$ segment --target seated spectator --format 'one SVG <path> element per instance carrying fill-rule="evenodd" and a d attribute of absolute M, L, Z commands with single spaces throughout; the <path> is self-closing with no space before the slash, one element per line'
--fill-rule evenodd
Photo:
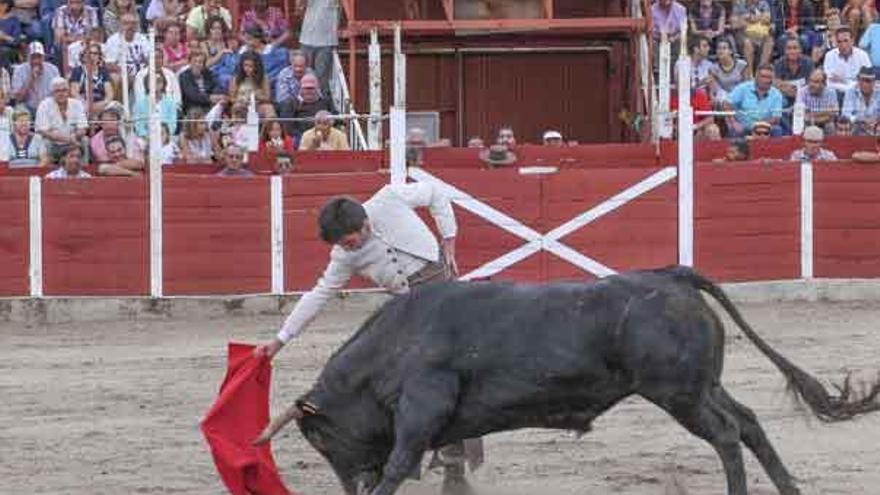
<path fill-rule="evenodd" d="M 478 136 L 473 136 L 467 140 L 467 148 L 484 148 L 485 144 L 482 138 Z"/>
<path fill-rule="evenodd" d="M 45 53 L 42 43 L 36 41 L 29 44 L 29 59 L 28 63 L 17 65 L 13 73 L 11 87 L 12 96 L 17 102 L 25 104 L 29 110 L 33 113 L 44 99 L 51 95 L 51 82 L 60 75 L 56 66 L 45 61 Z"/>
<path fill-rule="evenodd" d="M 880 71 L 880 18 L 876 18 L 872 24 L 867 29 L 860 39 L 859 43 L 859 47 L 866 51 L 876 72 Z"/>
<path fill-rule="evenodd" d="M 69 82 L 61 77 L 56 77 L 51 84 L 51 96 L 43 100 L 38 107 L 36 114 L 36 130 L 44 139 L 47 143 L 49 154 L 55 154 L 59 148 L 69 145 L 80 147 L 88 127 L 84 105 L 80 100 L 70 97 Z"/>
<path fill-rule="evenodd" d="M 165 67 L 172 72 L 176 73 L 188 63 L 189 50 L 187 44 L 182 41 L 181 37 L 182 33 L 181 26 L 174 22 L 165 25 L 163 33 L 162 44 L 163 58 L 165 62 Z"/>
<path fill-rule="evenodd" d="M 145 13 L 145 19 L 158 29 L 156 30 L 161 30 L 170 23 L 174 22 L 184 24 L 190 11 L 190 0 L 149 0 L 149 4 Z"/>
<path fill-rule="evenodd" d="M 228 29 L 225 22 L 220 17 L 214 17 L 207 20 L 208 32 L 208 37 L 202 44 L 202 49 L 207 55 L 206 67 L 214 74 L 219 86 L 224 92 L 228 91 L 229 85 L 239 63 L 240 55 L 237 50 L 237 45 L 233 39 L 227 40 L 228 34 Z"/>
<path fill-rule="evenodd" d="M 714 116 L 710 115 L 697 115 L 697 112 L 707 112 L 712 111 L 712 104 L 707 94 L 702 88 L 692 87 L 690 94 L 690 105 L 693 111 L 693 133 L 700 136 L 708 125 L 714 125 Z M 670 109 L 674 111 L 678 110 L 679 106 L 677 86 L 677 80 L 675 77 L 671 86 L 670 105 Z"/>
<path fill-rule="evenodd" d="M 181 159 L 186 162 L 197 163 L 205 163 L 213 161 L 213 143 L 209 132 L 207 123 L 204 119 L 206 113 L 200 108 L 194 106 L 186 115 L 186 122 L 183 123 L 180 138 L 180 151 Z"/>
<path fill-rule="evenodd" d="M 735 162 L 748 161 L 750 158 L 750 148 L 748 142 L 743 139 L 735 139 L 737 140 L 732 140 L 726 150 L 723 158 L 714 159 L 713 162 L 719 163 L 728 162 Z"/>
<path fill-rule="evenodd" d="M 319 111 L 324 110 L 332 114 L 334 110 L 331 100 L 319 93 L 319 83 L 317 77 L 311 74 L 307 74 L 302 77 L 299 97 L 285 101 L 280 106 L 279 113 L 282 118 L 292 118 L 303 119 L 314 117 Z M 298 121 L 290 123 L 285 123 L 286 132 L 293 137 L 296 142 L 301 142 L 302 135 L 309 127 L 309 123 L 305 121 Z"/>
<path fill-rule="evenodd" d="M 553 130 L 549 130 L 544 133 L 542 137 L 542 141 L 544 146 L 560 147 L 564 147 L 565 145 L 563 137 L 559 131 Z"/>
<path fill-rule="evenodd" d="M 876 78 L 873 69 L 869 67 L 863 67 L 859 73 L 857 86 L 850 88 L 845 94 L 842 113 L 849 118 L 853 125 L 854 134 L 859 135 L 869 134 L 873 130 L 880 111 L 880 92 L 875 91 L 875 82 Z"/>
<path fill-rule="evenodd" d="M 865 0 L 848 0 L 840 12 L 841 20 L 853 30 L 853 36 L 856 40 L 864 33 L 868 25 L 872 23 L 876 16 L 876 12 L 873 7 Z"/>
<path fill-rule="evenodd" d="M 741 45 L 750 73 L 754 67 L 769 64 L 774 46 L 774 40 L 772 23 L 771 6 L 767 0 L 734 0 L 731 9 L 731 24 L 737 36 L 737 41 Z M 758 54 L 758 60 L 754 59 Z"/>
<path fill-rule="evenodd" d="M 743 60 L 734 58 L 733 46 L 729 40 L 725 39 L 719 39 L 716 46 L 717 61 L 709 68 L 709 77 L 707 81 L 710 96 L 713 102 L 719 107 L 727 96 L 738 84 L 751 78 L 748 72 L 748 64 Z"/>
<path fill-rule="evenodd" d="M 180 150 L 175 141 L 171 138 L 169 129 L 167 123 L 162 123 L 160 128 L 162 144 L 160 151 L 160 160 L 163 166 L 171 165 L 180 158 Z"/>
<path fill-rule="evenodd" d="M 801 44 L 798 38 L 792 36 L 784 39 L 784 55 L 774 63 L 774 86 L 785 96 L 785 108 L 791 107 L 794 103 L 797 96 L 798 88 L 804 86 L 807 79 L 814 68 L 811 58 L 802 54 Z"/>
<path fill-rule="evenodd" d="M 280 46 L 266 43 L 266 36 L 260 27 L 253 26 L 245 33 L 244 38 L 246 42 L 244 50 L 248 50 L 252 51 L 260 56 L 265 73 L 270 81 L 276 79 L 279 74 L 288 64 L 288 54 L 286 49 Z"/>
<path fill-rule="evenodd" d="M 14 3 L 13 0 L 0 0 L 0 67 L 7 69 L 13 64 L 18 62 L 19 45 L 22 40 L 23 34 L 21 23 L 18 18 L 14 15 L 13 10 Z"/>
<path fill-rule="evenodd" d="M 699 88 L 707 87 L 710 70 L 713 64 L 709 59 L 710 49 L 710 44 L 708 39 L 702 36 L 698 35 L 692 39 L 691 44 L 692 80 L 692 87 Z"/>
<path fill-rule="evenodd" d="M 870 57 L 862 49 L 853 46 L 853 37 L 851 29 L 845 25 L 837 29 L 835 36 L 837 47 L 827 52 L 824 59 L 823 68 L 829 79 L 828 86 L 837 91 L 840 99 L 851 88 L 855 87 L 858 74 L 862 67 L 871 67 Z"/>
<path fill-rule="evenodd" d="M 287 19 L 282 10 L 277 7 L 270 7 L 267 0 L 254 0 L 253 4 L 253 8 L 246 10 L 242 15 L 239 26 L 241 35 L 245 35 L 248 31 L 254 28 L 258 28 L 267 35 L 269 44 L 277 46 L 282 46 L 287 43 L 291 35 Z"/>
<path fill-rule="evenodd" d="M 852 125 L 850 120 L 847 116 L 843 115 L 838 115 L 834 120 L 834 136 L 852 136 Z"/>
<path fill-rule="evenodd" d="M 182 97 L 179 82 L 175 72 L 169 69 L 164 66 L 164 52 L 158 45 L 154 52 L 156 60 L 155 63 L 157 68 L 161 68 L 161 73 L 164 77 L 164 89 L 170 99 L 179 107 L 182 102 Z M 145 97 L 149 87 L 149 80 L 147 76 L 149 72 L 149 64 L 136 74 L 133 88 L 136 102 L 140 98 Z M 173 134 L 176 126 L 171 129 Z"/>
<path fill-rule="evenodd" d="M 295 147 L 293 139 L 285 133 L 282 124 L 276 120 L 272 120 L 264 123 L 262 127 L 259 151 L 263 152 L 268 151 L 279 153 L 293 153 Z"/>
<path fill-rule="evenodd" d="M 157 74 L 156 81 L 156 92 L 155 105 L 160 118 L 160 122 L 166 124 L 172 134 L 176 134 L 178 121 L 177 112 L 178 105 L 166 89 L 166 80 L 165 76 L 161 74 Z M 149 78 L 144 78 L 142 83 L 144 87 L 140 95 L 136 96 L 133 113 L 135 121 L 135 132 L 137 136 L 144 139 L 148 139 L 149 131 L 149 124 L 150 108 L 148 92 Z"/>
<path fill-rule="evenodd" d="M 274 95 L 275 103 L 280 103 L 290 99 L 299 97 L 300 83 L 301 78 L 307 73 L 314 73 L 311 69 L 307 67 L 307 60 L 304 54 L 300 51 L 295 50 L 289 52 L 289 65 L 281 70 L 275 80 Z"/>
<path fill-rule="evenodd" d="M 13 123 L 12 132 L 8 134 L 9 166 L 13 168 L 18 167 L 47 166 L 50 162 L 48 153 L 42 137 L 31 130 L 31 114 L 25 109 L 20 109 L 13 112 L 12 119 Z"/>
<path fill-rule="evenodd" d="M 802 51 L 809 56 L 814 65 L 821 57 L 824 52 L 821 46 L 823 42 L 822 36 L 817 32 L 816 23 L 818 16 L 817 8 L 822 6 L 812 0 L 787 0 L 785 18 L 783 19 L 785 32 L 777 42 L 777 46 L 784 47 L 788 39 L 794 38 L 799 40 Z"/>
<path fill-rule="evenodd" d="M 105 146 L 107 153 L 109 159 L 105 162 L 98 162 L 98 174 L 106 176 L 138 176 L 145 168 L 145 164 L 142 158 L 127 156 L 125 143 L 121 136 L 116 135 L 106 139 Z"/>
<path fill-rule="evenodd" d="M 826 85 L 826 76 L 823 69 L 817 68 L 812 71 L 807 81 L 807 85 L 799 90 L 797 95 L 796 102 L 804 105 L 805 109 L 804 119 L 805 123 L 823 128 L 829 126 L 839 110 L 838 99 L 835 91 Z"/>
<path fill-rule="evenodd" d="M 73 43 L 79 41 L 85 41 L 92 29 L 100 26 L 97 9 L 91 6 L 86 6 L 84 0 L 68 0 L 67 4 L 60 7 L 56 10 L 53 23 L 54 41 L 61 49 L 62 57 L 68 57 L 66 48 Z M 61 62 L 65 66 L 69 65 L 69 57 Z"/>
<path fill-rule="evenodd" d="M 77 41 L 69 45 L 67 50 L 68 56 L 67 60 L 68 64 L 67 71 L 71 71 L 83 64 L 86 56 L 86 50 L 89 45 L 95 43 L 103 46 L 104 40 L 104 31 L 100 28 L 92 28 L 87 37 L 83 40 Z"/>
<path fill-rule="evenodd" d="M 224 168 L 217 172 L 217 176 L 230 177 L 247 177 L 252 176 L 255 174 L 245 166 L 244 159 L 244 153 L 242 148 L 236 145 L 230 145 L 225 149 L 223 162 Z"/>
<path fill-rule="evenodd" d="M 44 39 L 45 29 L 40 17 L 40 0 L 14 0 L 14 7 L 12 11 L 13 15 L 20 21 L 23 32 L 28 41 L 41 41 Z"/>
<path fill-rule="evenodd" d="M 758 120 L 765 120 L 773 126 L 772 135 L 781 136 L 783 132 L 780 124 L 782 115 L 783 99 L 782 95 L 773 85 L 773 68 L 768 65 L 763 65 L 757 69 L 755 80 L 741 83 L 729 94 L 725 106 L 727 110 L 736 112 L 734 116 L 726 118 L 729 136 L 740 137 L 747 135 Z"/>
<path fill-rule="evenodd" d="M 515 136 L 514 131 L 511 126 L 502 126 L 499 130 L 496 137 L 496 144 L 504 145 L 506 147 L 510 150 L 515 149 L 517 145 L 517 141 Z"/>
<path fill-rule="evenodd" d="M 111 36 L 117 33 L 121 30 L 121 17 L 125 14 L 131 14 L 139 18 L 138 10 L 134 0 L 109 0 L 106 7 L 103 9 L 102 20 L 103 28 L 107 37 Z"/>
<path fill-rule="evenodd" d="M 792 152 L 789 158 L 790 161 L 806 162 L 821 161 L 833 161 L 838 159 L 834 153 L 822 147 L 824 136 L 823 130 L 815 126 L 809 126 L 804 129 L 802 137 L 803 147 Z"/>
<path fill-rule="evenodd" d="M 124 13 L 120 18 L 120 31 L 109 37 L 104 45 L 105 63 L 112 69 L 123 71 L 121 66 L 124 54 L 126 64 L 125 71 L 129 79 L 129 88 L 133 84 L 135 75 L 148 66 L 148 56 L 151 50 L 149 41 L 139 30 L 139 21 L 136 15 L 129 13 Z"/>
<path fill-rule="evenodd" d="M 113 101 L 114 93 L 110 75 L 103 63 L 102 48 L 101 43 L 90 43 L 85 53 L 84 64 L 74 69 L 71 74 L 70 81 L 71 94 L 75 97 L 86 103 L 88 115 L 97 115 Z"/>
<path fill-rule="evenodd" d="M 189 67 L 178 75 L 178 79 L 182 94 L 182 104 L 184 113 L 188 113 L 191 109 L 196 108 L 203 110 L 203 114 L 218 102 L 225 101 L 227 97 L 218 84 L 213 73 L 205 69 L 206 57 L 202 51 L 194 51 L 189 54 Z"/>
<path fill-rule="evenodd" d="M 757 121 L 753 126 L 748 138 L 749 141 L 760 140 L 766 140 L 770 138 L 772 129 L 772 125 L 768 122 L 764 121 Z"/>
<path fill-rule="evenodd" d="M 302 136 L 299 147 L 300 150 L 314 150 L 335 151 L 350 150 L 349 144 L 345 133 L 333 127 L 333 120 L 330 113 L 325 110 L 321 110 L 316 113 L 314 117 L 314 127 L 305 132 Z"/>
<path fill-rule="evenodd" d="M 224 0 L 206 0 L 202 5 L 198 5 L 192 8 L 189 13 L 186 20 L 187 36 L 188 39 L 206 37 L 206 27 L 208 19 L 215 16 L 219 17 L 225 22 L 227 29 L 232 27 L 232 19 L 229 10 L 222 6 Z"/>
<path fill-rule="evenodd" d="M 59 147 L 55 154 L 59 157 L 58 163 L 59 167 L 45 176 L 48 179 L 85 178 L 92 177 L 82 169 L 82 153 L 79 145 L 70 144 Z"/>
<path fill-rule="evenodd" d="M 123 109 L 121 103 L 113 102 L 97 115 L 100 122 L 100 130 L 90 138 L 90 148 L 92 160 L 96 163 L 106 163 L 110 161 L 110 157 L 106 147 L 106 142 L 110 139 L 117 136 L 121 136 L 119 123 L 121 120 Z M 141 140 L 133 137 L 125 148 L 129 151 L 127 156 L 144 161 L 144 151 Z"/>
<path fill-rule="evenodd" d="M 707 39 L 714 48 L 716 40 L 725 36 L 726 28 L 726 11 L 725 7 L 715 0 L 698 0 L 696 8 L 692 8 L 689 14 L 689 18 L 690 30 L 698 36 L 701 36 Z"/>
<path fill-rule="evenodd" d="M 700 135 L 695 136 L 699 139 L 706 141 L 717 141 L 722 139 L 721 131 L 719 126 L 713 122 L 705 127 Z"/>
<path fill-rule="evenodd" d="M 269 84 L 269 80 L 264 70 L 261 57 L 255 53 L 250 51 L 242 54 L 235 75 L 230 84 L 229 91 L 229 98 L 234 101 L 250 102 L 252 96 L 258 105 L 271 105 L 271 93 Z"/>

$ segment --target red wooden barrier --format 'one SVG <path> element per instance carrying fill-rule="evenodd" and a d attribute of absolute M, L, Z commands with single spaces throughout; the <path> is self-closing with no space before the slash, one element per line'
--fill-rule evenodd
<path fill-rule="evenodd" d="M 695 266 L 710 277 L 724 281 L 767 280 L 800 278 L 800 168 L 792 164 L 775 164 L 771 166 L 738 163 L 734 165 L 698 164 L 695 168 Z"/>
<path fill-rule="evenodd" d="M 631 143 L 621 144 L 610 144 L 555 147 L 528 144 L 519 146 L 514 150 L 518 160 L 508 168 L 527 166 L 555 166 L 563 168 L 604 168 L 627 167 L 652 167 L 657 165 L 658 157 L 654 145 L 649 143 L 635 144 Z M 480 149 L 472 148 L 443 148 L 426 148 L 423 153 L 424 166 L 429 169 L 440 169 L 461 168 L 472 169 L 489 168 L 479 158 Z"/>
<path fill-rule="evenodd" d="M 269 190 L 269 177 L 250 177 L 167 176 L 163 181 L 164 217 L 164 291 L 165 295 L 204 294 L 265 293 L 271 290 L 271 272 Z"/>
<path fill-rule="evenodd" d="M 29 187 L 27 178 L 12 177 L 8 178 L 0 178 L 0 227 L 0 273 L 0 296 L 25 296 L 29 294 L 29 257 Z"/>
<path fill-rule="evenodd" d="M 845 278 L 867 278 L 880 277 L 880 168 L 875 165 L 860 165 L 827 163 L 814 166 L 814 273 L 816 277 Z"/>
<path fill-rule="evenodd" d="M 149 293 L 149 263 L 148 206 L 146 181 L 126 178 L 108 178 L 100 180 L 44 180 L 42 184 L 43 192 L 43 257 L 44 293 L 48 295 L 141 295 Z"/>

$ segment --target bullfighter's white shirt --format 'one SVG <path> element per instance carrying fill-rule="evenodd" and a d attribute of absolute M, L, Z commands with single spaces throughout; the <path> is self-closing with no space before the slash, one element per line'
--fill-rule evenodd
<path fill-rule="evenodd" d="M 371 227 L 371 234 L 361 248 L 349 252 L 338 246 L 332 248 L 329 262 L 323 274 L 314 287 L 299 300 L 278 334 L 278 339 L 285 343 L 300 334 L 315 318 L 329 299 L 346 286 L 352 276 L 358 273 L 372 280 L 378 285 L 393 293 L 403 293 L 409 290 L 407 278 L 423 267 L 429 261 L 439 261 L 440 249 L 436 239 L 430 230 L 414 211 L 415 207 L 428 207 L 442 238 L 456 237 L 457 229 L 454 213 L 449 199 L 438 189 L 427 183 L 387 185 L 364 204 Z"/>

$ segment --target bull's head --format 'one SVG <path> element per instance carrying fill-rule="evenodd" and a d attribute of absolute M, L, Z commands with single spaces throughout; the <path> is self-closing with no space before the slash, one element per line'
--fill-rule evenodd
<path fill-rule="evenodd" d="M 352 495 L 370 492 L 380 479 L 382 470 L 393 446 L 392 417 L 368 394 L 362 392 L 345 394 L 322 394 L 314 389 L 298 400 L 280 416 L 274 419 L 255 442 L 257 444 L 266 442 L 291 420 L 296 420 L 304 437 L 329 463 L 340 480 L 347 494 Z"/>

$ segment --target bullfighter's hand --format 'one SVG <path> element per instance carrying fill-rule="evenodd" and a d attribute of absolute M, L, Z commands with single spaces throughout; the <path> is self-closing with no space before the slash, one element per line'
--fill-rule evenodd
<path fill-rule="evenodd" d="M 271 360 L 283 346 L 285 344 L 278 339 L 274 339 L 268 343 L 264 345 L 259 346 L 254 349 L 254 357 L 260 357 L 264 356 Z"/>
<path fill-rule="evenodd" d="M 458 278 L 459 272 L 455 255 L 455 237 L 451 237 L 443 239 L 442 244 L 442 248 L 445 259 L 451 274 Z"/>

